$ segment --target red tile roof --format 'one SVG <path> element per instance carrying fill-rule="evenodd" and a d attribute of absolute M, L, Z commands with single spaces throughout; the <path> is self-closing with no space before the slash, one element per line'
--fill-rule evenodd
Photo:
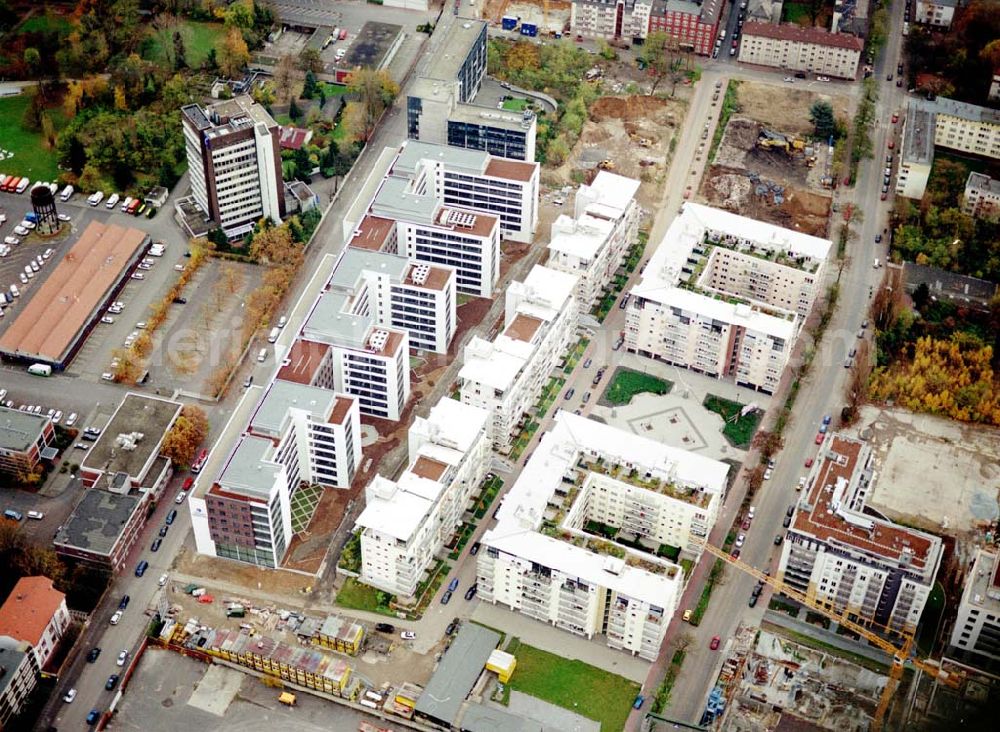
<path fill-rule="evenodd" d="M 282 149 L 298 150 L 304 145 L 308 143 L 312 136 L 312 131 L 294 127 L 281 127 L 280 130 L 279 144 Z"/>
<path fill-rule="evenodd" d="M 806 497 L 810 510 L 804 510 L 801 501 L 791 527 L 794 531 L 813 536 L 822 541 L 831 541 L 850 546 L 892 562 L 898 562 L 908 548 L 910 555 L 910 566 L 919 572 L 924 568 L 929 558 L 931 543 L 924 535 L 865 514 L 865 518 L 872 520 L 873 526 L 870 530 L 849 523 L 837 513 L 832 504 L 839 477 L 849 482 L 858 464 L 862 443 L 835 435 L 824 443 L 824 455 Z M 845 494 L 841 503 L 847 503 L 850 497 Z M 838 456 L 845 459 L 838 463 Z"/>
<path fill-rule="evenodd" d="M 750 21 L 745 24 L 743 30 L 744 39 L 753 36 L 835 47 L 861 52 L 863 45 L 861 39 L 846 33 L 832 33 L 819 28 L 801 26 L 793 23 L 773 24 Z"/>
<path fill-rule="evenodd" d="M 33 576 L 20 579 L 0 610 L 0 636 L 8 636 L 16 640 L 29 642 L 34 646 L 38 645 L 45 631 L 56 612 L 65 600 L 65 594 L 54 589 L 52 580 L 44 576 Z"/>

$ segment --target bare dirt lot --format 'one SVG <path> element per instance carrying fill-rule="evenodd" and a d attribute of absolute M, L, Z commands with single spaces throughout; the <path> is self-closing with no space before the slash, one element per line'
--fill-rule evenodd
<path fill-rule="evenodd" d="M 845 95 L 828 94 L 817 86 L 826 88 L 822 82 L 783 84 L 775 84 L 744 80 L 739 86 L 737 95 L 739 104 L 740 116 L 751 118 L 765 125 L 776 127 L 784 132 L 805 135 L 813 133 L 813 126 L 809 120 L 809 109 L 816 100 L 823 100 L 830 103 L 837 119 L 848 120 L 853 113 L 851 99 Z"/>
<path fill-rule="evenodd" d="M 609 160 L 615 173 L 642 181 L 637 197 L 640 204 L 647 209 L 655 208 L 662 196 L 661 187 L 669 161 L 671 144 L 685 115 L 685 105 L 679 101 L 639 95 L 601 97 L 590 107 L 590 118 L 585 124 L 580 139 L 567 162 L 554 172 L 554 177 L 566 184 L 570 183 L 574 172 L 581 172 L 588 176 L 593 174 L 601 163 Z"/>

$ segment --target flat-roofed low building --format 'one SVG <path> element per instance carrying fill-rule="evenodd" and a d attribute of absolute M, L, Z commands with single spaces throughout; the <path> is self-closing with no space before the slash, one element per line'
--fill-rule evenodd
<path fill-rule="evenodd" d="M 416 704 L 415 717 L 449 729 L 455 729 L 455 723 L 466 700 L 476 685 L 485 668 L 491 654 L 499 645 L 502 639 L 499 633 L 474 623 L 463 623 L 457 634 L 449 646 Z"/>
<path fill-rule="evenodd" d="M 750 21 L 743 26 L 743 37 L 739 45 L 739 62 L 848 79 L 856 78 L 864 43 L 860 38 L 846 33 L 832 33 L 822 28 L 806 27 L 792 23 L 773 24 Z"/>
<path fill-rule="evenodd" d="M 931 110 L 910 104 L 903 125 L 895 190 L 896 195 L 914 199 L 921 199 L 924 194 L 934 160 L 935 115 Z"/>
<path fill-rule="evenodd" d="M 152 501 L 152 493 L 135 491 L 127 492 L 114 492 L 93 488 L 85 491 L 68 518 L 57 532 L 53 540 L 54 548 L 58 555 L 119 571 L 123 568 L 129 552 L 141 537 L 141 531 L 145 523 L 145 513 Z"/>
<path fill-rule="evenodd" d="M 949 28 L 953 22 L 956 9 L 963 4 L 960 0 L 916 0 L 916 6 L 914 16 L 914 22 L 929 25 L 939 28 Z"/>
<path fill-rule="evenodd" d="M 362 558 L 361 581 L 404 598 L 412 597 L 435 557 L 459 526 L 473 494 L 481 483 L 489 466 L 490 442 L 487 432 L 489 414 L 484 410 L 444 397 L 431 410 L 427 418 L 416 418 L 409 432 L 409 464 L 396 481 L 378 475 L 366 488 L 366 507 L 356 521 L 356 527 L 360 529 Z"/>
<path fill-rule="evenodd" d="M 658 557 L 664 547 L 675 547 L 685 556 L 697 559 L 717 517 L 724 495 L 728 470 L 726 464 L 560 410 L 553 427 L 544 435 L 498 511 L 496 526 L 485 533 L 477 560 L 477 587 L 482 600 L 504 606 L 588 639 L 603 633 L 609 646 L 654 661 L 683 589 L 683 573 L 678 565 Z M 609 540 L 587 531 L 596 524 L 615 537 Z M 628 545 L 616 543 L 617 536 L 630 541 Z"/>
<path fill-rule="evenodd" d="M 966 577 L 950 640 L 951 650 L 962 660 L 978 666 L 988 666 L 994 669 L 1000 667 L 1000 562 L 996 548 L 976 548 L 973 561 Z"/>
<path fill-rule="evenodd" d="M 782 548 L 777 578 L 807 596 L 858 623 L 892 634 L 914 634 L 934 583 L 943 555 L 941 538 L 899 525 L 865 512 L 866 499 L 873 491 L 876 474 L 875 453 L 869 443 L 831 432 L 826 437 L 794 509 Z"/>
<path fill-rule="evenodd" d="M 57 451 L 52 446 L 55 434 L 51 420 L 47 416 L 32 414 L 0 406 L 0 472 L 21 481 L 36 472 L 42 459 L 54 459 Z"/>
<path fill-rule="evenodd" d="M 38 575 L 20 578 L 0 609 L 0 637 L 6 636 L 29 644 L 36 668 L 43 669 L 55 651 L 57 646 L 71 623 L 64 593 L 56 589 L 52 580 L 45 576 Z"/>
<path fill-rule="evenodd" d="M 100 436 L 87 453 L 81 465 L 80 475 L 85 486 L 125 492 L 149 483 L 148 478 L 156 485 L 162 477 L 154 474 L 154 466 L 162 467 L 162 461 L 157 461 L 162 441 L 181 412 L 182 404 L 172 400 L 129 392 L 123 399 Z"/>
<path fill-rule="evenodd" d="M 1000 181 L 982 173 L 970 172 L 965 187 L 962 209 L 964 213 L 975 218 L 996 221 L 1000 216 Z"/>
<path fill-rule="evenodd" d="M 495 448 L 502 451 L 508 449 L 523 416 L 538 398 L 552 371 L 575 337 L 578 318 L 578 306 L 575 296 L 576 276 L 536 264 L 523 282 L 511 282 L 506 294 L 505 329 L 490 342 L 476 335 L 466 345 L 459 377 L 461 402 L 487 410 L 490 415 L 490 438 Z"/>
<path fill-rule="evenodd" d="M 574 218 L 561 214 L 552 225 L 547 266 L 578 277 L 575 294 L 581 310 L 589 311 L 597 304 L 622 264 L 629 249 L 638 240 L 638 226 L 641 211 L 635 198 L 640 182 L 605 171 L 599 171 L 591 185 L 582 185 L 577 193 Z"/>
<path fill-rule="evenodd" d="M 0 337 L 0 353 L 7 359 L 23 363 L 44 363 L 63 370 L 71 362 L 93 327 L 99 323 L 105 305 L 115 297 L 128 281 L 130 273 L 139 262 L 150 241 L 148 234 L 137 229 L 92 221 L 38 288 L 28 288 L 21 297 L 28 302 L 22 303 L 14 320 Z"/>
<path fill-rule="evenodd" d="M 626 314 L 625 344 L 629 351 L 769 393 L 775 392 L 800 328 L 811 310 L 821 283 L 830 241 L 702 205 L 685 202 L 682 214 L 674 219 L 663 240 L 646 265 L 640 283 L 633 287 Z"/>

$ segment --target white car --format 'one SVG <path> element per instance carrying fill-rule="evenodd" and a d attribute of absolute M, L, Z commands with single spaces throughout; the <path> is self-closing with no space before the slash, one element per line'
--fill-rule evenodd
<path fill-rule="evenodd" d="M 150 264 L 144 263 L 140 263 L 137 268 L 140 270 L 147 271 L 152 269 L 152 265 Z"/>
<path fill-rule="evenodd" d="M 114 318 L 106 315 L 101 318 L 101 322 L 107 324 L 111 324 L 115 323 Z"/>
<path fill-rule="evenodd" d="M 73 426 L 76 421 L 78 416 L 77 413 L 70 413 L 66 419 L 65 426 Z"/>
<path fill-rule="evenodd" d="M 167 583 L 168 579 L 168 575 L 167 574 L 163 574 L 159 577 L 158 582 L 158 586 L 163 587 Z"/>
<path fill-rule="evenodd" d="M 119 654 L 117 658 L 116 665 L 119 666 L 124 666 L 128 656 L 128 649 L 123 649 Z"/>
<path fill-rule="evenodd" d="M 41 257 L 46 260 L 50 258 L 54 251 L 52 248 L 47 248 Z"/>
<path fill-rule="evenodd" d="M 69 215 L 61 213 L 57 215 L 58 220 L 65 222 L 67 222 L 71 221 L 71 217 Z"/>
<path fill-rule="evenodd" d="M 412 640 L 416 639 L 416 633 L 412 631 L 402 631 L 400 637 L 404 640 Z"/>
<path fill-rule="evenodd" d="M 19 236 L 27 236 L 29 233 L 29 229 L 19 225 L 14 227 L 13 231 Z"/>
<path fill-rule="evenodd" d="M 63 416 L 63 412 L 60 410 L 56 410 L 55 414 L 53 415 L 52 420 L 55 423 L 59 423 L 61 420 Z"/>
<path fill-rule="evenodd" d="M 830 81 L 829 77 L 825 76 L 818 76 L 816 77 L 817 81 L 825 82 L 829 82 Z"/>
<path fill-rule="evenodd" d="M 33 222 L 26 219 L 21 222 L 22 227 L 30 230 L 34 230 L 36 228 L 36 224 Z"/>
<path fill-rule="evenodd" d="M 182 504 L 185 499 L 187 495 L 186 491 L 182 491 L 178 493 L 175 499 L 175 504 Z"/>
<path fill-rule="evenodd" d="M 110 625 L 117 625 L 119 622 L 123 614 L 121 610 L 117 610 L 110 618 Z M 121 662 L 117 665 L 123 665 Z"/>
<path fill-rule="evenodd" d="M 114 301 L 112 304 L 113 307 L 122 308 L 124 308 L 124 302 L 120 301 Z"/>
<path fill-rule="evenodd" d="M 138 329 L 146 329 L 147 325 L 148 324 L 144 321 L 139 321 L 141 322 L 137 322 L 135 327 Z"/>
<path fill-rule="evenodd" d="M 19 275 L 21 282 L 21 283 L 26 285 L 28 282 L 28 278 L 24 273 L 20 273 Z"/>
<path fill-rule="evenodd" d="M 102 373 L 101 378 L 102 380 L 114 382 L 114 374 L 109 372 L 104 372 L 106 373 Z"/>
<path fill-rule="evenodd" d="M 183 264 L 175 264 L 174 266 L 174 270 L 181 272 L 183 272 L 185 268 Z"/>
<path fill-rule="evenodd" d="M 71 688 L 62 699 L 66 703 L 72 703 L 77 695 L 77 691 L 75 688 Z"/>
<path fill-rule="evenodd" d="M 794 78 L 792 77 L 784 77 L 783 81 L 789 83 L 794 83 Z"/>
<path fill-rule="evenodd" d="M 770 480 L 773 474 L 773 470 L 771 468 L 767 468 L 765 471 L 764 476 L 763 475 L 764 480 Z"/>
<path fill-rule="evenodd" d="M 798 484 L 796 489 L 797 491 L 801 491 L 805 486 L 807 481 L 807 478 L 803 476 L 799 478 Z"/>
<path fill-rule="evenodd" d="M 131 279 L 139 280 L 143 280 L 146 276 L 140 272 L 136 272 L 131 275 Z"/>
<path fill-rule="evenodd" d="M 745 534 L 740 533 L 735 542 L 736 548 L 742 548 L 745 542 Z"/>
<path fill-rule="evenodd" d="M 755 513 L 755 507 L 751 505 L 748 511 L 748 517 L 753 520 Z"/>
<path fill-rule="evenodd" d="M 5 245 L 14 246 L 20 244 L 20 240 L 13 236 L 7 236 L 4 240 Z"/>

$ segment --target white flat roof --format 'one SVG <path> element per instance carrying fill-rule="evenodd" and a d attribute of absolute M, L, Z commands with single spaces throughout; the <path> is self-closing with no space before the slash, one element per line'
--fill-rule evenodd
<path fill-rule="evenodd" d="M 617 219 L 624 212 L 634 199 L 640 185 L 640 181 L 601 170 L 589 186 L 582 185 L 577 195 L 595 199 L 589 203 L 588 208 L 593 207 L 594 212 Z"/>
<path fill-rule="evenodd" d="M 508 324 L 513 321 L 515 313 L 521 313 L 535 317 L 547 322 L 556 320 L 565 307 L 568 300 L 572 297 L 578 278 L 574 275 L 535 264 L 522 282 L 511 282 L 507 290 L 506 319 Z"/>
<path fill-rule="evenodd" d="M 473 338 L 467 345 L 463 355 L 463 365 L 459 373 L 460 378 L 497 389 L 506 390 L 514 381 L 528 359 L 532 349 L 530 344 L 519 341 L 500 335 L 494 343 L 477 336 Z"/>
<path fill-rule="evenodd" d="M 485 534 L 483 541 L 491 546 L 603 585 L 636 597 L 656 597 L 678 580 L 627 566 L 618 576 L 604 570 L 605 556 L 538 533 L 548 501 L 583 452 L 593 450 L 609 460 L 671 475 L 675 482 L 720 495 L 724 492 L 729 466 L 724 463 L 561 410 L 556 414 L 554 427 L 546 433 L 500 507 L 495 528 Z"/>
<path fill-rule="evenodd" d="M 597 218 L 586 213 L 578 219 L 574 219 L 564 214 L 559 216 L 552 226 L 551 240 L 548 246 L 550 250 L 566 253 L 587 260 L 593 260 L 600 249 L 606 242 L 614 227 L 613 221 L 605 218 Z"/>
<path fill-rule="evenodd" d="M 491 416 L 487 410 L 452 399 L 442 398 L 434 405 L 426 418 L 417 417 L 411 430 L 416 429 L 429 438 L 434 445 L 464 453 L 471 448 L 480 432 L 484 430 Z"/>
<path fill-rule="evenodd" d="M 695 203 L 685 202 L 681 215 L 676 218 L 667 233 L 661 247 L 669 240 L 675 224 L 680 221 L 684 222 L 684 227 L 697 226 L 703 230 L 710 229 L 738 238 L 751 240 L 762 247 L 774 250 L 778 249 L 802 256 L 808 256 L 821 261 L 826 259 L 832 244 L 830 240 L 812 236 L 719 209 Z"/>
<path fill-rule="evenodd" d="M 632 294 L 659 302 L 666 306 L 673 306 L 727 323 L 744 327 L 748 330 L 786 339 L 794 338 L 796 327 L 796 321 L 766 314 L 746 304 L 735 304 L 703 294 L 676 287 L 659 286 L 655 289 L 644 289 L 645 282 L 632 289 Z"/>
<path fill-rule="evenodd" d="M 433 505 L 432 501 L 416 492 L 405 490 L 396 484 L 394 491 L 391 486 L 377 485 L 394 482 L 381 476 L 376 476 L 366 491 L 366 507 L 356 521 L 356 525 L 387 535 L 402 541 L 407 541 L 420 524 L 424 517 Z M 383 498 L 375 494 L 379 489 L 389 493 L 389 498 Z"/>

